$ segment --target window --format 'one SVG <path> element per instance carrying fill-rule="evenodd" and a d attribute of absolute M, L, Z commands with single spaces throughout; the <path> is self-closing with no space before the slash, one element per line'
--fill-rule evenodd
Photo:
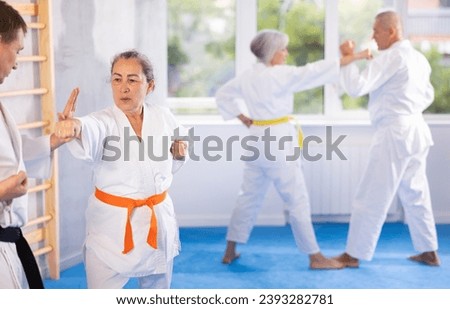
<path fill-rule="evenodd" d="M 376 44 L 373 46 L 372 35 L 372 30 L 374 18 L 379 10 L 383 7 L 383 0 L 340 0 L 338 9 L 339 11 L 339 43 L 349 39 L 355 41 L 355 50 L 362 50 L 367 48 L 376 49 Z M 368 99 L 368 95 L 356 98 L 353 98 L 343 93 L 340 98 L 342 103 L 342 108 L 345 110 L 363 110 L 367 108 Z M 365 61 L 357 62 L 357 64 L 362 68 L 363 68 Z"/>
<path fill-rule="evenodd" d="M 417 49 L 423 52 L 428 59 L 432 68 L 431 81 L 435 89 L 435 98 L 433 103 L 426 111 L 426 113 L 450 113 L 450 16 L 450 9 L 443 7 L 448 5 L 449 1 L 438 1 L 410 0 L 408 3 L 408 8 L 406 20 L 406 29 L 408 37 Z"/>
<path fill-rule="evenodd" d="M 282 1 L 262 0 L 258 0 L 258 30 L 267 29 L 276 29 L 285 33 L 289 36 L 289 44 L 288 46 L 289 56 L 286 64 L 299 65 L 304 65 L 310 62 L 324 59 L 324 7 L 322 1 L 286 0 Z M 295 94 L 294 101 L 294 113 L 307 114 L 322 114 L 324 111 L 324 87 L 317 88 Z"/>
<path fill-rule="evenodd" d="M 235 75 L 235 0 L 168 0 L 168 97 L 183 98 L 198 98 L 213 97 L 217 88 Z M 184 100 L 177 109 L 178 113 L 198 112 L 189 107 L 188 100 Z M 206 105 L 202 109 L 202 113 L 215 112 L 215 107 L 210 108 Z"/>
<path fill-rule="evenodd" d="M 435 101 L 427 111 L 429 113 L 450 113 L 450 10 L 448 6 L 449 1 L 439 0 L 340 0 L 333 1 L 314 0 L 168 0 L 168 90 L 169 104 L 177 114 L 218 114 L 214 99 L 215 92 L 220 86 L 257 60 L 249 52 L 250 41 L 259 29 L 274 28 L 287 33 L 290 39 L 288 64 L 300 65 L 326 58 L 339 57 L 338 45 L 346 39 L 355 40 L 357 51 L 369 47 L 376 51 L 376 46 L 372 39 L 372 29 L 374 18 L 379 11 L 385 8 L 395 8 L 403 18 L 406 37 L 428 58 L 432 67 L 432 82 L 435 87 Z M 341 93 L 336 85 L 328 85 L 300 93 L 295 96 L 294 112 L 303 115 L 307 114 L 350 117 L 367 115 L 367 106 L 368 96 L 353 98 Z M 365 62 L 357 62 L 362 68 Z"/>

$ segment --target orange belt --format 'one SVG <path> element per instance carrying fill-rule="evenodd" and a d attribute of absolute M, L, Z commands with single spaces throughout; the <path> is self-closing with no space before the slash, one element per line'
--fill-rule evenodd
<path fill-rule="evenodd" d="M 95 195 L 97 199 L 107 204 L 114 206 L 120 207 L 127 208 L 128 212 L 124 239 L 124 249 L 121 253 L 126 254 L 134 248 L 134 244 L 133 240 L 131 224 L 131 216 L 132 212 L 135 207 L 140 207 L 146 205 L 152 210 L 150 226 L 147 238 L 147 243 L 156 250 L 157 248 L 157 222 L 156 215 L 154 210 L 154 206 L 162 202 L 166 197 L 168 191 L 164 191 L 163 193 L 150 196 L 146 199 L 139 200 L 135 199 L 127 198 L 109 194 L 100 190 L 96 187 Z"/>

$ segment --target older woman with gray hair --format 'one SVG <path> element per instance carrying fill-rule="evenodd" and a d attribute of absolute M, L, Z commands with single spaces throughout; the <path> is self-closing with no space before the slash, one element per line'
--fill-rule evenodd
<path fill-rule="evenodd" d="M 359 58 L 368 57 L 367 51 L 337 59 L 316 61 L 303 66 L 284 65 L 288 54 L 287 46 L 289 40 L 287 35 L 275 30 L 265 30 L 258 32 L 251 43 L 250 49 L 259 61 L 239 76 L 229 81 L 216 92 L 216 100 L 219 110 L 225 120 L 239 118 L 248 128 L 255 146 L 245 148 L 250 151 L 246 157 L 242 186 L 231 219 L 227 233 L 227 245 L 222 263 L 229 264 L 239 257 L 236 248 L 236 243 L 246 243 L 248 240 L 269 185 L 273 184 L 286 206 L 289 223 L 292 229 L 296 244 L 301 251 L 309 255 L 309 268 L 314 269 L 339 269 L 344 266 L 339 262 L 325 257 L 321 252 L 316 239 L 311 219 L 310 203 L 300 160 L 298 153 L 298 133 L 289 115 L 293 114 L 293 97 L 294 93 L 324 85 L 324 84 L 339 81 L 339 67 Z M 243 111 L 242 101 L 244 101 L 248 111 Z M 267 137 L 274 143 L 267 143 Z"/>

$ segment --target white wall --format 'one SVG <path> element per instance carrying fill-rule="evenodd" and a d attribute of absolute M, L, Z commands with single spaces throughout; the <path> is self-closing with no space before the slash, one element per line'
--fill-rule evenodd
<path fill-rule="evenodd" d="M 434 214 L 437 223 L 448 224 L 450 223 L 450 172 L 450 143 L 448 142 L 450 137 L 450 124 L 437 124 L 430 124 L 435 144 L 431 149 L 428 160 L 428 173 Z"/>
<path fill-rule="evenodd" d="M 352 124 L 328 123 L 322 124 L 304 124 L 303 128 L 305 135 L 315 135 L 325 141 L 326 126 L 332 126 L 333 142 L 340 135 L 346 136 L 339 147 L 348 160 L 341 160 L 335 155 L 326 161 L 324 144 L 310 148 L 310 155 L 325 154 L 319 161 L 303 161 L 304 172 L 310 196 L 313 218 L 317 222 L 348 222 L 353 194 L 363 171 L 373 130 L 367 123 Z M 209 162 L 203 159 L 199 161 L 189 161 L 183 169 L 176 175 L 170 192 L 175 204 L 178 219 L 181 226 L 226 226 L 228 222 L 241 183 L 243 162 L 239 161 L 240 151 L 238 146 L 234 145 L 232 161 L 222 160 L 215 162 Z M 435 142 L 429 154 L 428 172 L 436 223 L 450 223 L 450 177 L 450 145 L 446 142 L 450 136 L 450 124 L 436 124 L 430 123 Z M 270 225 L 284 224 L 282 201 L 271 186 L 257 224 Z M 247 130 L 240 124 L 219 123 L 208 125 L 194 125 L 195 132 L 202 140 L 209 135 L 218 135 L 224 142 L 232 135 L 243 137 Z M 388 217 L 389 221 L 401 221 L 403 217 L 401 206 L 395 199 Z M 195 143 L 195 154 L 202 154 L 202 141 Z M 225 152 L 219 153 L 225 158 Z"/>

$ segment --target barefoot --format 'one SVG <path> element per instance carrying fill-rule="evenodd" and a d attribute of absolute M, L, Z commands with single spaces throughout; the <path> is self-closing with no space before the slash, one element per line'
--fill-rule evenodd
<path fill-rule="evenodd" d="M 235 260 L 240 257 L 240 254 L 236 253 L 236 242 L 232 241 L 227 241 L 227 244 L 224 256 L 222 259 L 222 263 L 225 264 L 230 264 Z"/>
<path fill-rule="evenodd" d="M 225 254 L 222 260 L 222 263 L 225 264 L 231 264 L 232 262 L 240 257 L 240 254 L 236 253 L 235 253 L 231 255 L 229 255 Z"/>
<path fill-rule="evenodd" d="M 310 266 L 309 264 L 310 269 L 320 270 L 335 269 L 341 269 L 345 267 L 341 262 L 331 259 L 327 258 L 320 253 L 318 253 L 310 255 Z"/>
<path fill-rule="evenodd" d="M 408 259 L 416 262 L 431 266 L 439 266 L 440 264 L 440 260 L 437 254 L 437 252 L 433 251 L 429 251 L 431 252 L 424 252 L 420 254 L 413 256 L 409 257 Z"/>
<path fill-rule="evenodd" d="M 343 264 L 345 266 L 343 267 L 354 268 L 358 268 L 359 266 L 359 260 L 353 257 L 346 253 L 344 253 L 332 259 Z"/>

